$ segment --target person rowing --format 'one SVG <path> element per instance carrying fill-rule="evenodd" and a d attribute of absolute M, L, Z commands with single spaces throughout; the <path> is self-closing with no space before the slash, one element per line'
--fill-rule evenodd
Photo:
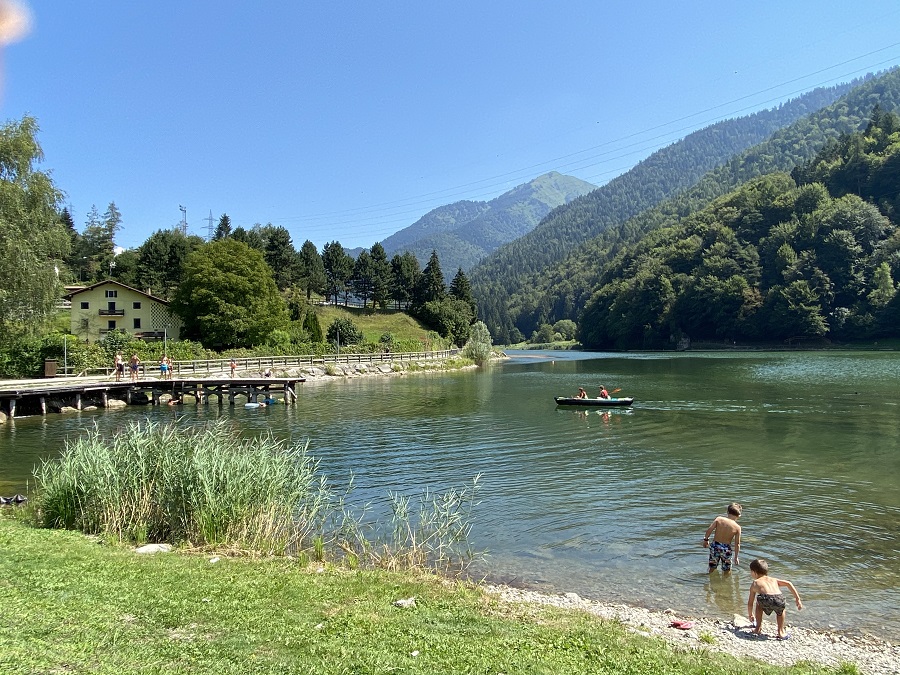
<path fill-rule="evenodd" d="M 610 399 L 611 397 L 609 393 L 604 386 L 604 385 L 601 384 L 599 388 L 600 389 L 599 396 L 598 398 L 603 399 Z"/>
<path fill-rule="evenodd" d="M 579 387 L 579 389 L 578 393 L 575 398 L 581 399 L 585 399 L 588 397 L 586 391 L 583 387 Z"/>

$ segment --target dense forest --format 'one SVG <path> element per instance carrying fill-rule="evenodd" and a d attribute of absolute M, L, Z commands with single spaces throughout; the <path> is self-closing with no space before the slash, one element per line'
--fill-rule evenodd
<path fill-rule="evenodd" d="M 866 130 L 830 141 L 817 156 L 788 174 L 774 173 L 755 179 L 673 226 L 655 230 L 638 243 L 623 249 L 603 271 L 600 288 L 593 294 L 581 317 L 578 336 L 586 348 L 667 348 L 692 340 L 793 341 L 813 338 L 868 339 L 897 334 L 900 324 L 900 299 L 894 281 L 900 271 L 900 115 L 876 108 Z"/>
<path fill-rule="evenodd" d="M 658 205 L 608 227 L 599 235 L 566 253 L 559 261 L 530 275 L 515 273 L 499 275 L 492 285 L 484 282 L 483 267 L 476 268 L 471 275 L 481 317 L 500 341 L 513 341 L 530 334 L 544 324 L 552 324 L 563 319 L 577 319 L 587 300 L 598 287 L 605 267 L 624 246 L 635 243 L 655 229 L 672 225 L 749 180 L 776 171 L 788 172 L 798 165 L 808 161 L 830 140 L 864 128 L 876 104 L 887 110 L 900 110 L 900 71 L 894 70 L 859 85 L 829 106 L 800 119 L 773 134 L 766 140 L 735 155 L 705 175 L 692 186 Z M 567 212 L 563 206 L 532 233 L 532 237 L 543 229 L 551 217 L 571 216 L 570 228 L 578 225 L 577 213 Z M 509 292 L 505 288 L 514 279 L 519 284 Z"/>

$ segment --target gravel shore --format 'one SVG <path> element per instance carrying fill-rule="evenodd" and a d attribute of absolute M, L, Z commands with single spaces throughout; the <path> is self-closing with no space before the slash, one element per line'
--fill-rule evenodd
<path fill-rule="evenodd" d="M 485 590 L 508 602 L 546 605 L 587 612 L 608 620 L 618 620 L 636 633 L 658 637 L 681 649 L 700 649 L 728 654 L 742 658 L 751 658 L 775 665 L 789 666 L 799 662 L 812 662 L 834 667 L 851 662 L 863 673 L 874 675 L 900 675 L 900 647 L 873 636 L 850 636 L 835 632 L 813 630 L 791 626 L 788 616 L 789 640 L 776 640 L 774 618 L 764 620 L 762 636 L 754 636 L 745 619 L 736 616 L 733 622 L 682 615 L 670 610 L 661 612 L 620 604 L 610 604 L 583 599 L 575 593 L 552 595 L 500 585 L 484 585 Z M 671 627 L 672 621 L 692 621 L 694 626 L 687 630 Z"/>

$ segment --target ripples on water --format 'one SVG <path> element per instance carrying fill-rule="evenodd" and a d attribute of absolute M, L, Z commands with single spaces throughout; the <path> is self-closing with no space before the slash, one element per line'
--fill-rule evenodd
<path fill-rule="evenodd" d="M 415 496 L 424 488 L 437 492 L 467 485 L 475 474 L 483 473 L 483 489 L 474 520 L 475 544 L 491 551 L 478 573 L 547 590 L 727 617 L 745 611 L 751 558 L 767 557 L 775 575 L 794 581 L 809 609 L 789 616 L 792 623 L 862 628 L 900 638 L 900 622 L 895 611 L 900 595 L 898 524 L 900 520 L 900 429 L 896 416 L 900 357 L 893 354 L 592 355 L 526 354 L 488 372 L 372 378 L 303 386 L 298 407 L 252 410 L 187 407 L 178 413 L 165 409 L 99 415 L 96 419 L 108 428 L 141 414 L 165 420 L 178 414 L 185 425 L 227 415 L 248 435 L 271 431 L 278 437 L 310 441 L 310 450 L 321 459 L 323 470 L 340 486 L 353 474 L 357 500 L 383 509 L 388 490 Z M 734 499 L 745 505 L 742 565 L 732 576 L 706 575 L 706 552 L 700 545 L 705 527 Z M 78 427 L 74 417 L 46 423 L 24 420 L 0 433 L 0 469 L 13 465 L 22 477 L 31 469 L 9 460 L 14 446 L 38 453 Z M 637 397 L 634 409 L 580 410 L 556 408 L 551 397 L 586 387 L 593 396 L 600 383 Z M 855 600 L 850 615 L 844 603 L 848 590 Z"/>

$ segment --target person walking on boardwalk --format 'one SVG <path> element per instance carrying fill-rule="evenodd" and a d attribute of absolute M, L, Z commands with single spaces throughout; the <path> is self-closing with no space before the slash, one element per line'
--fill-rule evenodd
<path fill-rule="evenodd" d="M 118 382 L 122 381 L 124 373 L 124 360 L 122 354 L 118 351 L 115 356 L 114 363 L 114 367 L 115 381 Z"/>
<path fill-rule="evenodd" d="M 230 375 L 233 379 L 235 376 L 236 369 L 237 365 L 236 362 L 234 358 L 231 358 L 230 361 L 229 365 L 230 369 Z"/>

